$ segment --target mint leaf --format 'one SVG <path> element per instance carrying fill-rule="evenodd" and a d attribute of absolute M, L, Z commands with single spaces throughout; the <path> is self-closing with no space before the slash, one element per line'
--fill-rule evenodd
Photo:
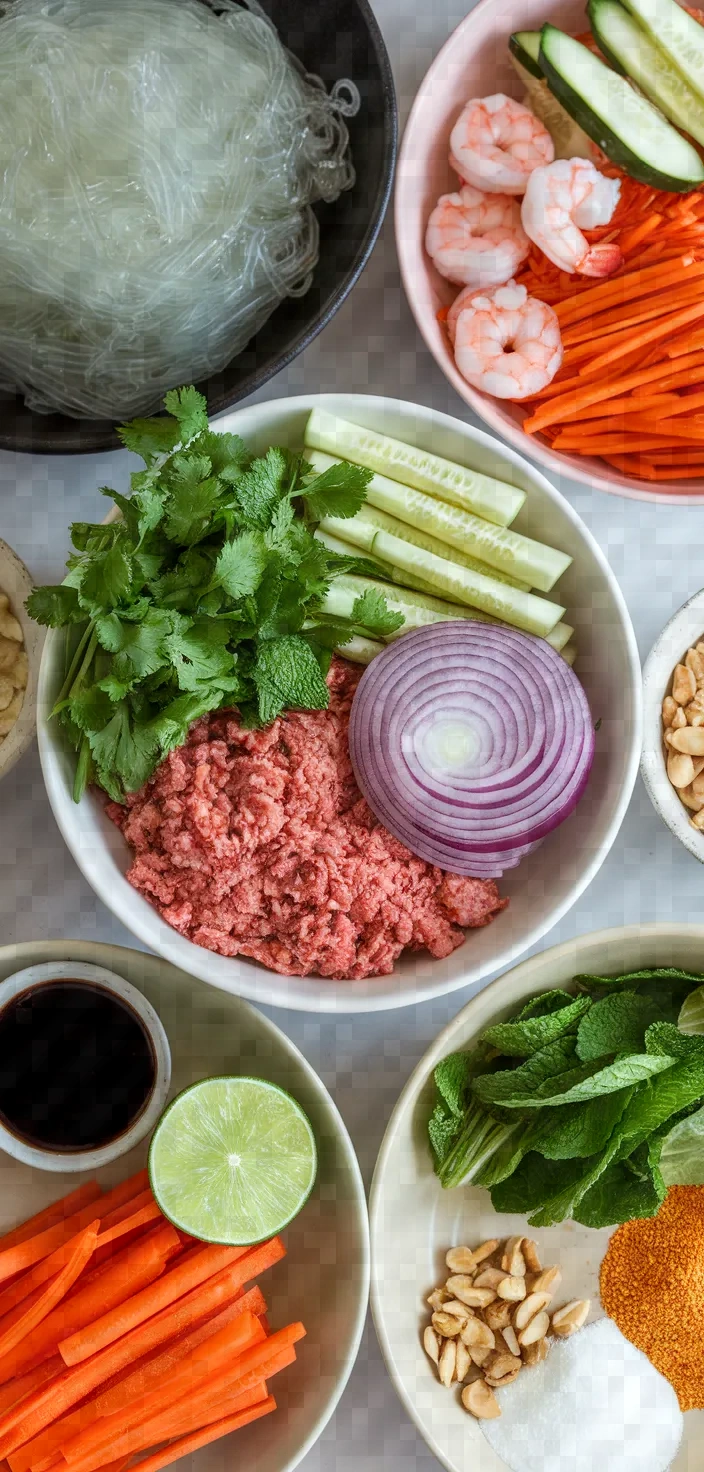
<path fill-rule="evenodd" d="M 390 610 L 383 594 L 375 589 L 368 588 L 355 599 L 350 617 L 353 623 L 362 626 L 373 635 L 383 636 L 391 634 L 401 628 L 406 621 L 403 613 Z"/>
<path fill-rule="evenodd" d="M 248 469 L 236 481 L 234 492 L 243 519 L 251 526 L 264 530 L 269 526 L 279 501 L 287 495 L 292 473 L 291 458 L 280 447 L 271 447 L 264 456 L 254 460 Z"/>
<path fill-rule="evenodd" d="M 259 717 L 263 724 L 268 724 L 285 708 L 328 709 L 329 693 L 315 656 L 306 641 L 295 635 L 288 635 L 266 641 L 260 644 L 252 673 L 258 696 Z"/>
<path fill-rule="evenodd" d="M 137 418 L 117 428 L 117 433 L 125 448 L 137 454 L 150 466 L 158 456 L 170 452 L 180 439 L 179 425 L 171 419 L 162 416 L 150 418 Z"/>
<path fill-rule="evenodd" d="M 670 1055 L 674 1058 L 695 1062 L 704 1059 L 704 1035 L 682 1033 L 674 1023 L 656 1021 L 648 1027 L 645 1037 L 646 1053 L 654 1055 Z"/>
<path fill-rule="evenodd" d="M 586 1173 L 584 1160 L 548 1161 L 535 1152 L 528 1152 L 512 1175 L 491 1189 L 492 1205 L 496 1211 L 522 1214 L 534 1211 L 546 1200 L 560 1192 L 574 1187 Z"/>
<path fill-rule="evenodd" d="M 58 628 L 72 623 L 83 622 L 86 618 L 86 614 L 79 604 L 77 591 L 71 587 L 61 585 L 54 587 L 46 586 L 34 588 L 24 604 L 30 617 L 43 626 Z"/>
<path fill-rule="evenodd" d="M 620 1052 L 637 1053 L 645 1051 L 645 1040 L 646 1030 L 652 1022 L 660 1019 L 662 1015 L 656 1002 L 633 991 L 622 991 L 605 997 L 595 1002 L 580 1024 L 577 1043 L 577 1055 L 584 1061 Z"/>
<path fill-rule="evenodd" d="M 455 1118 L 462 1118 L 466 1105 L 466 1095 L 473 1073 L 471 1054 L 466 1052 L 457 1052 L 446 1057 L 435 1068 L 433 1077 L 438 1092 L 445 1106 Z"/>
<path fill-rule="evenodd" d="M 527 1097 L 532 1100 L 538 1087 L 545 1081 L 559 1076 L 573 1064 L 576 1056 L 575 1037 L 568 1036 L 558 1038 L 545 1046 L 517 1068 L 505 1069 L 481 1076 L 473 1081 L 472 1090 L 481 1102 L 491 1105 L 498 1104 L 504 1107 L 520 1107 L 513 1101 Z"/>
<path fill-rule="evenodd" d="M 446 1158 L 452 1145 L 457 1137 L 459 1126 L 457 1118 L 448 1112 L 442 1103 L 438 1101 L 428 1122 L 428 1134 L 437 1165 L 441 1165 Z"/>
<path fill-rule="evenodd" d="M 593 1228 L 611 1227 L 636 1218 L 640 1219 L 655 1216 L 666 1194 L 664 1185 L 651 1175 L 639 1180 L 620 1163 L 616 1162 L 609 1166 L 579 1201 L 573 1213 L 574 1219 L 584 1225 Z"/>
<path fill-rule="evenodd" d="M 543 1047 L 566 1033 L 574 1031 L 592 1005 L 591 999 L 584 997 L 569 998 L 566 1005 L 561 1005 L 543 1016 L 530 1016 L 522 1020 L 492 1025 L 482 1035 L 482 1040 L 507 1056 L 529 1057 Z"/>
<path fill-rule="evenodd" d="M 357 514 L 366 500 L 366 488 L 373 477 L 373 472 L 356 465 L 341 462 L 328 468 L 296 492 L 303 497 L 308 515 L 317 522 L 326 516 L 334 516 L 347 519 Z"/>
<path fill-rule="evenodd" d="M 230 542 L 226 542 L 219 553 L 214 569 L 213 578 L 231 598 L 235 600 L 254 593 L 259 586 L 267 563 L 267 550 L 261 532 L 255 529 L 242 532 Z"/>
<path fill-rule="evenodd" d="M 559 1109 L 540 1112 L 541 1125 L 533 1147 L 547 1158 L 556 1160 L 590 1156 L 602 1150 L 612 1135 L 634 1093 L 634 1089 L 626 1088 L 582 1103 L 565 1105 Z"/>
<path fill-rule="evenodd" d="M 167 413 L 175 418 L 178 423 L 181 442 L 185 444 L 195 436 L 208 429 L 207 400 L 192 386 L 167 391 L 164 402 Z"/>

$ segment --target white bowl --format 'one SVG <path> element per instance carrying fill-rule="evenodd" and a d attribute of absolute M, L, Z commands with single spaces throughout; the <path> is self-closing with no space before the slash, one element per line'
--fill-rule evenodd
<path fill-rule="evenodd" d="M 670 619 L 654 644 L 643 668 L 643 747 L 641 761 L 641 772 L 648 794 L 657 813 L 676 838 L 700 861 L 704 863 L 704 835 L 692 826 L 689 812 L 668 779 L 663 749 L 661 709 L 663 699 L 671 690 L 674 667 L 683 660 L 689 648 L 704 637 L 704 589 L 692 596 Z"/>
<path fill-rule="evenodd" d="M 42 649 L 44 641 L 44 631 L 30 619 L 24 607 L 25 601 L 33 587 L 33 581 L 28 570 L 8 544 L 0 539 L 0 591 L 8 594 L 12 612 L 19 621 L 23 631 L 24 645 L 28 657 L 29 671 L 28 683 L 20 713 L 11 731 L 0 744 L 0 780 L 7 775 L 31 744 L 35 733 L 37 685 Z"/>
<path fill-rule="evenodd" d="M 366 1317 L 369 1282 L 369 1249 L 367 1207 L 360 1170 L 348 1131 L 327 1089 L 305 1058 L 274 1023 L 237 997 L 216 993 L 163 961 L 138 950 L 82 941 L 61 940 L 0 947 L 0 981 L 20 968 L 50 962 L 96 964 L 126 978 L 157 1010 L 168 1036 L 172 1058 L 171 1097 L 202 1078 L 222 1074 L 255 1074 L 283 1087 L 295 1097 L 310 1119 L 318 1145 L 318 1175 L 311 1195 L 297 1218 L 282 1233 L 288 1256 L 260 1279 L 273 1329 L 302 1319 L 308 1333 L 298 1346 L 296 1363 L 275 1379 L 277 1413 L 195 1453 L 189 1465 L 193 1472 L 228 1472 L 239 1465 L 251 1472 L 291 1472 L 313 1447 L 336 1408 L 356 1360 Z M 38 1171 L 0 1153 L 0 1235 L 86 1181 L 86 1172 L 71 1178 Z M 147 1164 L 146 1140 L 126 1158 L 98 1172 L 101 1185 L 110 1188 Z"/>
<path fill-rule="evenodd" d="M 46 787 L 56 820 L 75 859 L 100 898 L 143 943 L 199 978 L 262 1003 L 320 1012 L 372 1011 L 415 1003 L 475 982 L 510 964 L 556 924 L 594 877 L 614 841 L 630 799 L 640 753 L 641 695 L 640 668 L 631 622 L 617 583 L 597 543 L 566 500 L 526 460 L 480 431 L 431 409 L 409 403 L 362 395 L 304 396 L 249 406 L 217 420 L 217 428 L 239 433 L 258 452 L 273 442 L 301 446 L 306 419 L 314 404 L 362 425 L 383 431 L 523 487 L 529 494 L 515 525 L 529 535 L 547 540 L 572 555 L 574 563 L 558 586 L 580 648 L 576 670 L 586 690 L 595 721 L 600 720 L 596 756 L 588 787 L 574 814 L 499 885 L 512 903 L 489 927 L 469 933 L 466 944 L 445 960 L 434 960 L 426 954 L 407 955 L 392 976 L 352 982 L 283 977 L 247 960 L 226 958 L 196 946 L 166 924 L 124 877 L 129 857 L 126 843 L 95 795 L 87 795 L 77 807 L 71 798 L 74 756 L 65 750 L 47 716 L 61 679 L 62 639 L 49 634 L 42 663 L 38 720 L 40 750 Z"/>
<path fill-rule="evenodd" d="M 592 1301 L 591 1320 L 604 1315 L 599 1299 L 599 1268 L 612 1228 L 593 1230 L 570 1221 L 549 1229 L 528 1229 L 526 1216 L 495 1213 L 488 1191 L 474 1186 L 443 1190 L 433 1170 L 426 1128 L 434 1098 L 433 1069 L 449 1053 L 467 1049 L 485 1028 L 501 1020 L 534 994 L 564 986 L 577 973 L 611 974 L 650 965 L 671 965 L 704 972 L 704 925 L 655 923 L 614 928 L 584 935 L 528 959 L 475 996 L 437 1038 L 408 1081 L 389 1122 L 377 1161 L 370 1196 L 372 1259 L 371 1306 L 382 1353 L 398 1395 L 431 1450 L 449 1472 L 505 1472 L 505 1465 L 492 1451 L 477 1422 L 462 1409 L 456 1392 L 442 1388 L 421 1344 L 422 1330 L 429 1321 L 427 1294 L 446 1279 L 445 1254 L 448 1248 L 511 1235 L 534 1235 L 543 1253 L 543 1262 L 560 1264 L 564 1276 L 555 1305 L 588 1296 Z M 669 1472 L 699 1472 L 702 1466 L 703 1411 L 686 1413 L 684 1442 Z"/>
<path fill-rule="evenodd" d="M 120 1136 L 100 1148 L 66 1152 L 34 1147 L 0 1123 L 0 1148 L 20 1161 L 41 1170 L 63 1173 L 81 1171 L 93 1172 L 126 1154 L 137 1145 L 153 1130 L 168 1098 L 171 1078 L 171 1059 L 168 1039 L 158 1014 L 140 991 L 115 973 L 101 966 L 65 960 L 34 965 L 14 973 L 0 983 L 0 1011 L 18 995 L 50 982 L 73 980 L 91 983 L 117 996 L 137 1015 L 151 1042 L 155 1067 L 154 1081 L 150 1094 L 137 1118 Z"/>

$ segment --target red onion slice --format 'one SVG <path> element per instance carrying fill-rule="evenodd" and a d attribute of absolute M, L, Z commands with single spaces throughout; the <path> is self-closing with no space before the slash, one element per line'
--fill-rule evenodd
<path fill-rule="evenodd" d="M 571 813 L 585 788 L 594 753 L 594 730 L 585 694 L 574 672 L 546 642 L 511 629 L 461 620 L 426 626 L 392 643 L 368 665 L 355 693 L 349 728 L 350 754 L 358 786 L 378 819 L 417 856 L 454 873 L 492 879 L 514 866 Z"/>

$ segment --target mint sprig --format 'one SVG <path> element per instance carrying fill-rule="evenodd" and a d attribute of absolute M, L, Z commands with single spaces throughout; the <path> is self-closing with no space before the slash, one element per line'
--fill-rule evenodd
<path fill-rule="evenodd" d="M 40 624 L 68 629 L 69 654 L 64 679 L 53 713 L 78 755 L 74 792 L 77 801 L 92 780 L 118 801 L 141 787 L 168 752 L 185 741 L 190 723 L 212 710 L 237 705 L 247 726 L 268 724 L 286 708 L 325 709 L 329 701 L 325 678 L 333 650 L 359 631 L 376 638 L 395 631 L 403 620 L 377 591 L 356 600 L 352 620 L 329 620 L 320 610 L 333 578 L 352 571 L 383 580 L 384 573 L 371 559 L 331 552 L 312 534 L 321 516 L 351 517 L 362 506 L 371 472 L 344 463 L 318 476 L 300 454 L 276 445 L 255 458 L 238 436 L 209 428 L 205 399 L 191 386 L 166 394 L 167 417 L 136 419 L 119 430 L 124 446 L 141 456 L 145 467 L 131 476 L 131 497 L 102 488 L 119 509 L 120 518 L 109 525 L 77 523 L 71 529 L 73 548 L 63 585 L 34 589 L 27 610 Z"/>

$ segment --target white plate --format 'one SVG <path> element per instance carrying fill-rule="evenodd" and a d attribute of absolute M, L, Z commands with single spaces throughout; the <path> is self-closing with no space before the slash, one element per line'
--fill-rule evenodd
<path fill-rule="evenodd" d="M 56 941 L 0 948 L 0 980 L 26 966 L 67 959 L 101 965 L 124 977 L 148 997 L 164 1023 L 172 1053 L 172 1095 L 203 1077 L 229 1072 L 262 1076 L 289 1090 L 310 1117 L 318 1145 L 319 1172 L 313 1193 L 297 1220 L 282 1234 L 288 1257 L 260 1279 L 273 1328 L 301 1319 L 308 1334 L 298 1347 L 296 1364 L 271 1382 L 279 1407 L 274 1415 L 198 1452 L 191 1463 L 195 1472 L 225 1472 L 236 1460 L 252 1472 L 292 1472 L 323 1431 L 345 1387 L 357 1355 L 367 1307 L 369 1276 L 368 1224 L 364 1189 L 353 1146 L 340 1116 L 325 1087 L 296 1048 L 277 1027 L 242 1000 L 213 992 L 164 962 L 136 950 L 76 941 Z M 0 1153 L 0 1232 L 6 1231 L 70 1190 L 87 1175 L 54 1175 L 34 1170 Z M 97 1174 L 101 1183 L 115 1184 L 145 1164 L 148 1141 Z"/>
<path fill-rule="evenodd" d="M 28 683 L 20 713 L 12 729 L 0 744 L 0 780 L 7 775 L 31 744 L 35 734 L 37 687 L 41 655 L 44 642 L 44 630 L 30 619 L 24 607 L 25 601 L 33 587 L 33 580 L 27 568 L 7 543 L 0 539 L 0 592 L 6 593 L 10 599 L 11 611 L 21 624 L 25 649 L 28 657 L 29 673 Z"/>
<path fill-rule="evenodd" d="M 379 1152 L 370 1197 L 372 1256 L 372 1309 L 382 1352 L 399 1397 L 432 1451 L 450 1472 L 505 1472 L 505 1463 L 494 1454 L 477 1423 L 463 1410 L 456 1391 L 443 1389 L 421 1345 L 422 1330 L 429 1321 L 426 1295 L 448 1275 L 444 1260 L 448 1247 L 528 1232 L 538 1240 L 544 1264 L 559 1263 L 564 1274 L 558 1302 L 579 1296 L 592 1298 L 591 1319 L 603 1315 L 598 1296 L 599 1269 L 612 1229 L 592 1230 L 570 1221 L 550 1229 L 527 1229 L 525 1216 L 495 1213 L 487 1190 L 469 1187 L 443 1191 L 432 1168 L 426 1126 L 435 1095 L 432 1073 L 437 1063 L 449 1053 L 467 1048 L 486 1027 L 501 1020 L 531 996 L 566 984 L 579 972 L 607 974 L 647 965 L 672 965 L 704 971 L 704 925 L 655 924 L 617 928 L 583 936 L 525 961 L 473 998 L 439 1036 L 412 1075 L 395 1108 Z M 701 1472 L 704 1465 L 704 1411 L 685 1414 L 685 1440 L 671 1472 Z"/>
<path fill-rule="evenodd" d="M 643 668 L 644 720 L 641 772 L 646 789 L 657 813 L 673 834 L 698 861 L 704 864 L 704 835 L 692 826 L 689 812 L 668 779 L 662 739 L 662 701 L 671 688 L 675 665 L 683 661 L 688 648 L 700 641 L 704 635 L 704 590 L 699 590 L 669 620 L 653 646 Z"/>
<path fill-rule="evenodd" d="M 600 720 L 596 757 L 585 793 L 572 817 L 499 884 L 511 905 L 488 927 L 468 934 L 467 943 L 446 960 L 434 960 L 425 953 L 406 956 L 392 976 L 352 982 L 283 977 L 243 958 L 229 959 L 198 947 L 171 928 L 125 878 L 130 855 L 126 843 L 94 795 L 87 795 L 77 807 L 71 796 L 75 755 L 63 749 L 48 715 L 63 675 L 63 633 L 49 633 L 42 662 L 38 717 L 40 753 L 48 795 L 61 832 L 82 871 L 98 895 L 130 931 L 152 950 L 211 984 L 261 1003 L 320 1012 L 373 1011 L 422 1001 L 478 981 L 509 964 L 550 930 L 574 903 L 598 871 L 614 841 L 632 794 L 640 750 L 641 679 L 635 638 L 622 594 L 601 550 L 571 506 L 540 473 L 509 448 L 456 419 L 410 403 L 360 395 L 306 396 L 252 405 L 217 420 L 217 428 L 239 433 L 256 452 L 275 442 L 300 447 L 307 415 L 316 403 L 335 414 L 398 437 L 524 488 L 529 495 L 515 525 L 528 535 L 552 542 L 575 559 L 558 587 L 579 647 L 576 670 L 586 690 L 595 721 Z"/>

